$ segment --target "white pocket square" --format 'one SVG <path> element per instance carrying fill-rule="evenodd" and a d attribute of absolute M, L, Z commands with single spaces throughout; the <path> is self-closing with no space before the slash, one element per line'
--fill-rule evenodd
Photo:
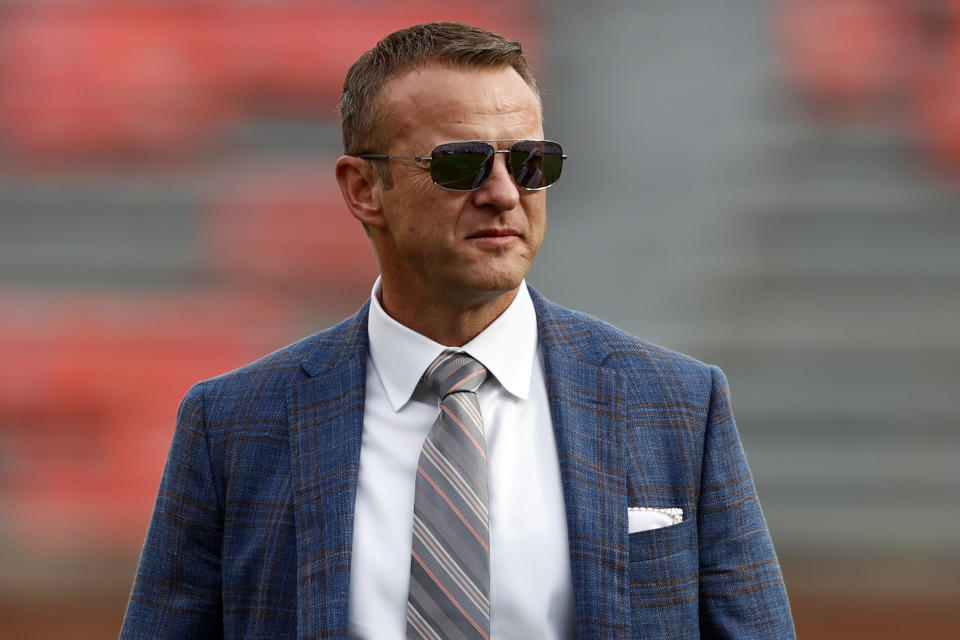
<path fill-rule="evenodd" d="M 671 526 L 683 522 L 683 510 L 679 508 L 628 507 L 628 532 L 633 533 Z"/>

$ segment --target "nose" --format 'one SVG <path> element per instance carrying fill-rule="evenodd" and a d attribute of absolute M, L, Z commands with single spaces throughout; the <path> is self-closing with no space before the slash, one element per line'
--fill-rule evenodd
<path fill-rule="evenodd" d="M 506 154 L 497 154 L 494 159 L 494 164 L 489 177 L 474 194 L 474 202 L 479 206 L 492 206 L 498 211 L 505 211 L 518 207 L 520 198 L 519 189 L 507 168 L 506 159 Z"/>

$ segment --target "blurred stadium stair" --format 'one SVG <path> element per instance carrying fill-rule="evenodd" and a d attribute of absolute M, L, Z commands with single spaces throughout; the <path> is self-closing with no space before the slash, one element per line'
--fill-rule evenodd
<path fill-rule="evenodd" d="M 955 407 L 960 365 L 960 194 L 919 169 L 915 151 L 897 127 L 875 126 L 798 125 L 788 120 L 780 124 L 784 133 L 758 159 L 759 180 L 766 185 L 736 220 L 742 239 L 738 267 L 715 281 L 711 311 L 726 318 L 719 346 L 705 349 L 703 357 L 722 363 L 733 381 L 736 407 L 765 502 L 780 548 L 803 556 L 866 562 L 877 556 L 934 569 L 957 552 L 956 531 L 960 530 L 960 465 L 956 464 L 960 435 Z"/>

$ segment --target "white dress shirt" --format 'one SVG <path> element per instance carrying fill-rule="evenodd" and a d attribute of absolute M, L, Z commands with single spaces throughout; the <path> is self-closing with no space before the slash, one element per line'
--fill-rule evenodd
<path fill-rule="evenodd" d="M 535 310 L 524 282 L 510 306 L 486 329 L 461 349 L 488 367 L 490 375 L 478 392 L 487 444 L 490 538 L 491 640 L 569 639 L 574 637 L 574 610 L 565 513 L 558 459 L 538 343 Z M 349 637 L 358 640 L 402 640 L 405 636 L 416 472 L 422 444 L 439 413 L 439 398 L 418 382 L 424 370 L 446 348 L 390 318 L 379 303 L 379 279 L 373 287 L 368 323 L 369 353 L 349 596 Z"/>

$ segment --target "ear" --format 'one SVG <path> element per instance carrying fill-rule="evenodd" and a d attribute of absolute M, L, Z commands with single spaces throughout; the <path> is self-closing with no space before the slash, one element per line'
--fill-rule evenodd
<path fill-rule="evenodd" d="M 368 227 L 381 227 L 384 223 L 380 198 L 382 187 L 381 182 L 377 177 L 370 162 L 361 158 L 345 155 L 337 159 L 335 172 L 337 181 L 348 209 L 355 218 Z"/>

